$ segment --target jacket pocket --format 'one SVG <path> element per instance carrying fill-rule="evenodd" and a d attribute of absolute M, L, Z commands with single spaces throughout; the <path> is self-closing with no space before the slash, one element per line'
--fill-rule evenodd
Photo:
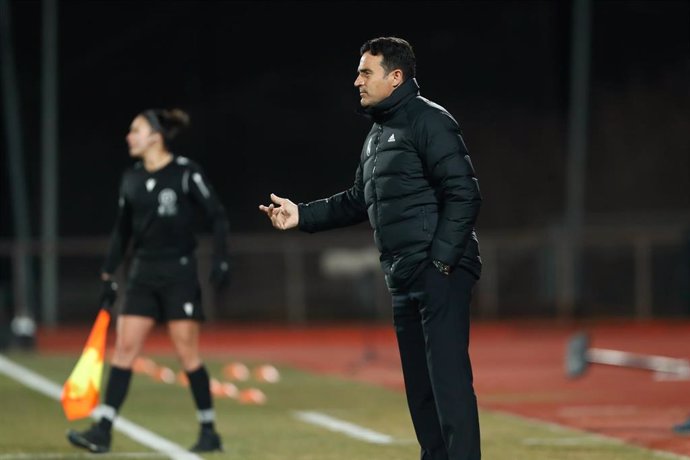
<path fill-rule="evenodd" d="M 422 206 L 420 214 L 421 214 L 422 228 L 423 233 L 428 241 L 429 240 L 432 239 L 435 233 L 438 222 L 437 223 L 438 216 L 436 210 L 427 206 Z"/>

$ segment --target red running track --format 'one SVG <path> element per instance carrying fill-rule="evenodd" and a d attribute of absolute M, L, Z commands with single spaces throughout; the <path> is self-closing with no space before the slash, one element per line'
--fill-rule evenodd
<path fill-rule="evenodd" d="M 573 334 L 583 330 L 590 333 L 593 347 L 690 359 L 690 320 L 644 321 L 611 320 L 607 321 L 568 323 L 541 321 L 503 322 L 475 322 L 472 329 L 470 353 L 473 361 L 476 390 L 480 406 L 568 426 L 620 439 L 626 442 L 668 452 L 690 455 L 690 436 L 675 435 L 670 427 L 690 416 L 690 380 L 658 380 L 650 371 L 594 364 L 579 380 L 569 380 L 564 373 L 564 358 L 566 343 Z M 201 343 L 204 354 L 225 355 L 229 360 L 244 359 L 291 365 L 305 370 L 336 375 L 380 385 L 402 391 L 402 377 L 392 326 L 387 324 L 369 325 L 356 324 L 291 327 L 268 325 L 239 325 L 206 324 Z M 47 352 L 79 351 L 88 334 L 87 326 L 38 331 L 37 349 Z M 144 353 L 172 352 L 164 329 L 156 329 L 147 342 Z"/>

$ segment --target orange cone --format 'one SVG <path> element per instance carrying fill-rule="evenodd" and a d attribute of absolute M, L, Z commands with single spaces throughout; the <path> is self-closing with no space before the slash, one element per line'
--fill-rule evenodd
<path fill-rule="evenodd" d="M 176 376 L 174 371 L 168 367 L 164 366 L 159 366 L 154 376 L 155 380 L 165 382 L 163 383 L 172 384 L 176 382 Z"/>
<path fill-rule="evenodd" d="M 150 376 L 155 376 L 158 371 L 158 366 L 152 359 L 143 357 L 137 357 L 134 362 L 132 370 L 136 373 L 144 374 Z"/>
<path fill-rule="evenodd" d="M 237 387 L 237 386 L 230 382 L 223 382 L 222 385 L 222 391 L 226 397 L 234 399 L 237 399 L 239 396 L 239 391 Z"/>
<path fill-rule="evenodd" d="M 253 404 L 260 405 L 266 403 L 267 399 L 265 394 L 259 389 L 255 388 L 250 388 L 240 391 L 238 399 L 240 403 L 245 404 Z"/>
<path fill-rule="evenodd" d="M 246 365 L 240 362 L 233 362 L 228 364 L 223 368 L 223 372 L 226 378 L 233 380 L 245 381 L 249 379 L 250 375 L 250 371 Z"/>
<path fill-rule="evenodd" d="M 189 384 L 188 378 L 185 372 L 183 371 L 178 371 L 177 376 L 176 376 L 178 384 L 186 388 Z"/>
<path fill-rule="evenodd" d="M 215 378 L 211 378 L 210 381 L 210 389 L 211 393 L 213 396 L 221 398 L 225 396 L 225 394 L 223 390 L 221 382 L 217 379 Z"/>
<path fill-rule="evenodd" d="M 257 367 L 254 370 L 254 376 L 256 380 L 262 382 L 275 383 L 280 380 L 280 374 L 278 370 L 273 366 L 269 364 L 265 364 Z"/>

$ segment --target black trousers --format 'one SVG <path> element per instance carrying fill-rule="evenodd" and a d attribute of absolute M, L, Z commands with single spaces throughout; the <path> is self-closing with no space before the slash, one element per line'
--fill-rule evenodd
<path fill-rule="evenodd" d="M 392 297 L 395 329 L 399 348 L 409 409 L 418 441 L 421 447 L 421 460 L 479 460 L 481 456 L 477 401 L 473 386 L 473 377 L 469 352 L 469 309 L 472 292 L 476 280 L 470 272 L 458 267 L 448 276 L 441 274 L 431 263 L 404 292 L 394 293 Z"/>

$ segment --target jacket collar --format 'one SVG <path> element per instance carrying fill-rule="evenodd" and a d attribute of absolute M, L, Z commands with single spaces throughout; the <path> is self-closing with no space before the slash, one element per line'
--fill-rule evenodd
<path fill-rule="evenodd" d="M 358 112 L 376 122 L 382 122 L 387 120 L 401 107 L 411 98 L 419 95 L 419 86 L 415 78 L 411 78 L 404 82 L 400 87 L 393 91 L 391 95 L 374 106 L 370 107 L 360 107 Z"/>

